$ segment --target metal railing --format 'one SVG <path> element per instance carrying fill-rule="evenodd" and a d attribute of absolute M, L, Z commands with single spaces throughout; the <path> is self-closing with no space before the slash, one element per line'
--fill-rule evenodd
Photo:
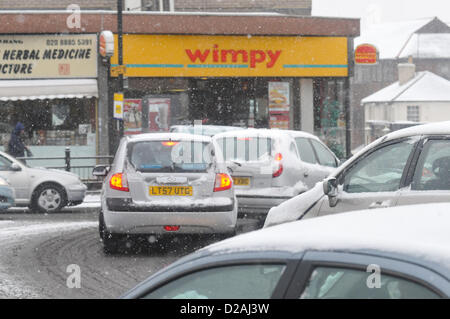
<path fill-rule="evenodd" d="M 114 157 L 109 155 L 101 156 L 77 156 L 75 157 L 71 156 L 71 152 L 70 147 L 66 147 L 65 151 L 64 156 L 56 157 L 20 157 L 16 159 L 24 161 L 28 164 L 30 164 L 30 161 L 61 161 L 65 165 L 48 165 L 40 166 L 45 168 L 54 169 L 59 169 L 74 173 L 79 176 L 82 182 L 86 184 L 90 188 L 101 186 L 103 180 L 96 177 L 92 175 L 92 171 L 95 166 L 101 164 L 106 164 L 110 165 Z"/>

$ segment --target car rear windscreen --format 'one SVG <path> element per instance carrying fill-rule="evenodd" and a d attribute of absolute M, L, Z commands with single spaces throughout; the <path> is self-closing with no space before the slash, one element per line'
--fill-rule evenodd
<path fill-rule="evenodd" d="M 130 144 L 128 148 L 128 160 L 134 166 L 137 171 L 146 172 L 191 172 L 206 171 L 212 162 L 211 155 L 211 145 L 209 142 L 193 141 L 146 141 L 144 142 L 138 142 Z"/>
<path fill-rule="evenodd" d="M 221 149 L 223 156 L 226 161 L 262 161 L 266 160 L 271 156 L 273 140 L 267 137 L 226 137 L 217 139 L 217 142 Z"/>

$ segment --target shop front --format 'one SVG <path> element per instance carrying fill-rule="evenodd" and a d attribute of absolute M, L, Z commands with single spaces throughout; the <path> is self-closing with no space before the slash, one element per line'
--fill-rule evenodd
<path fill-rule="evenodd" d="M 349 75 L 349 41 L 348 37 L 328 36 L 283 36 L 181 35 L 125 34 L 123 38 L 123 58 L 126 69 L 124 75 L 128 83 L 124 104 L 124 134 L 132 134 L 148 131 L 167 131 L 171 125 L 191 124 L 197 119 L 206 124 L 302 130 L 317 134 L 330 145 L 344 148 L 339 155 L 343 156 L 345 149 L 345 117 L 344 113 L 345 83 Z M 111 60 L 111 71 L 112 83 L 117 83 L 115 70 L 118 66 L 117 51 Z"/>
<path fill-rule="evenodd" d="M 96 133 L 97 121 L 96 113 L 97 109 L 98 88 L 97 81 L 97 34 L 53 34 L 49 35 L 41 34 L 29 34 L 27 35 L 0 35 L 0 115 L 2 146 L 9 139 L 12 129 L 17 122 L 22 122 L 25 126 L 27 141 L 35 157 L 64 157 L 65 147 L 70 147 L 73 156 L 95 156 L 97 145 Z M 57 166 L 62 164 L 49 161 L 29 161 L 31 166 Z"/>

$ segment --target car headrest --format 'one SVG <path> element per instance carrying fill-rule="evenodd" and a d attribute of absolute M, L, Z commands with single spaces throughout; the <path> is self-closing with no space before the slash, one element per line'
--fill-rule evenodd
<path fill-rule="evenodd" d="M 440 178 L 450 178 L 450 156 L 446 156 L 438 159 L 433 162 L 432 169 L 433 173 Z"/>

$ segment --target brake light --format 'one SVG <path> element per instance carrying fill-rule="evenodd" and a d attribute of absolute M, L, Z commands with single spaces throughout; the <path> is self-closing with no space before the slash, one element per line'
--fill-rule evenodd
<path fill-rule="evenodd" d="M 180 226 L 175 226 L 167 225 L 163 227 L 165 228 L 164 229 L 169 232 L 172 231 L 178 231 L 180 228 Z"/>
<path fill-rule="evenodd" d="M 110 187 L 113 189 L 121 191 L 129 192 L 128 183 L 126 177 L 126 175 L 122 173 L 117 173 L 113 175 L 110 180 Z"/>
<path fill-rule="evenodd" d="M 274 158 L 277 163 L 278 167 L 276 171 L 274 171 L 272 175 L 274 179 L 275 178 L 278 177 L 282 174 L 283 170 L 283 165 L 280 163 L 282 159 L 283 158 L 281 153 L 277 153 Z"/>
<path fill-rule="evenodd" d="M 164 146 L 166 146 L 170 147 L 178 144 L 180 142 L 169 141 L 165 141 L 167 142 L 162 142 L 163 147 Z"/>
<path fill-rule="evenodd" d="M 232 180 L 230 176 L 228 174 L 224 173 L 220 173 L 216 174 L 215 186 L 214 187 L 214 192 L 222 191 L 230 189 L 232 186 Z"/>

